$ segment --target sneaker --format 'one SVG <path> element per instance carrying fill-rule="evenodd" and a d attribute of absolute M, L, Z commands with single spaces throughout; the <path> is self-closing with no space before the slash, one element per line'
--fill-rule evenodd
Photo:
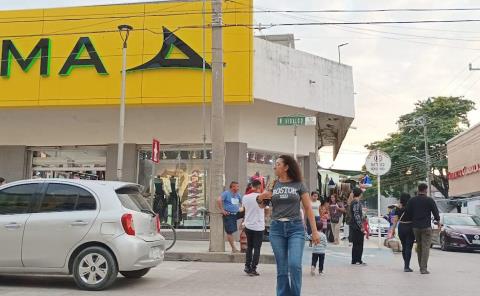
<path fill-rule="evenodd" d="M 252 276 L 260 276 L 260 275 L 256 270 L 252 270 L 249 275 Z"/>
<path fill-rule="evenodd" d="M 311 276 L 315 276 L 315 271 L 316 269 L 313 265 L 311 268 Z"/>
<path fill-rule="evenodd" d="M 244 272 L 248 274 L 249 276 L 251 272 L 251 269 L 248 267 L 245 267 L 244 270 Z"/>
<path fill-rule="evenodd" d="M 414 271 L 410 268 L 404 268 L 404 272 L 412 272 Z"/>
<path fill-rule="evenodd" d="M 325 274 L 324 273 L 323 271 L 319 271 L 319 275 L 321 276 Z"/>

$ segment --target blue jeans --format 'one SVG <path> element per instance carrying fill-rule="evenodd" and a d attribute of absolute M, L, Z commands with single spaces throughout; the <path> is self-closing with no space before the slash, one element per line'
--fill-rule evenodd
<path fill-rule="evenodd" d="M 274 253 L 277 266 L 277 296 L 301 296 L 302 276 L 302 260 L 305 241 L 305 235 L 303 222 L 300 220 L 286 222 L 276 221 L 272 221 L 270 229 L 270 241 Z"/>

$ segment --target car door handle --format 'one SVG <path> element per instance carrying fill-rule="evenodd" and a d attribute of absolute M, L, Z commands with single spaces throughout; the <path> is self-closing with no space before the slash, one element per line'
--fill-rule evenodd
<path fill-rule="evenodd" d="M 89 224 L 89 222 L 78 220 L 80 221 L 75 221 L 71 223 L 71 226 L 85 226 Z"/>
<path fill-rule="evenodd" d="M 11 224 L 6 224 L 4 227 L 8 229 L 17 229 L 21 227 L 23 225 L 16 223 L 9 223 Z"/>

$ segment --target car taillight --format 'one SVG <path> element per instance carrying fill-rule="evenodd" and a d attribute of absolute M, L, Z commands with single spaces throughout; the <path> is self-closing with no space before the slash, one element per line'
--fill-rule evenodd
<path fill-rule="evenodd" d="M 135 231 L 133 219 L 133 215 L 129 213 L 125 214 L 124 214 L 121 219 L 122 225 L 126 234 L 134 236 L 135 235 Z"/>
<path fill-rule="evenodd" d="M 156 227 L 157 233 L 160 233 L 161 231 L 161 224 L 160 219 L 158 213 L 156 216 Z"/>

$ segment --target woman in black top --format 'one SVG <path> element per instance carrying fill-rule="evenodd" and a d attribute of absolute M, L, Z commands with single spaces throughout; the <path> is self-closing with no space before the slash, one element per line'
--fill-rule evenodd
<path fill-rule="evenodd" d="M 415 237 L 413 232 L 412 223 L 410 220 L 409 216 L 406 212 L 406 207 L 408 202 L 411 197 L 408 193 L 402 193 L 400 197 L 400 206 L 395 209 L 393 229 L 392 234 L 395 235 L 395 230 L 398 222 L 398 234 L 402 244 L 402 254 L 404 261 L 404 272 L 410 272 L 414 271 L 410 268 L 410 263 L 414 241 L 415 241 Z"/>

